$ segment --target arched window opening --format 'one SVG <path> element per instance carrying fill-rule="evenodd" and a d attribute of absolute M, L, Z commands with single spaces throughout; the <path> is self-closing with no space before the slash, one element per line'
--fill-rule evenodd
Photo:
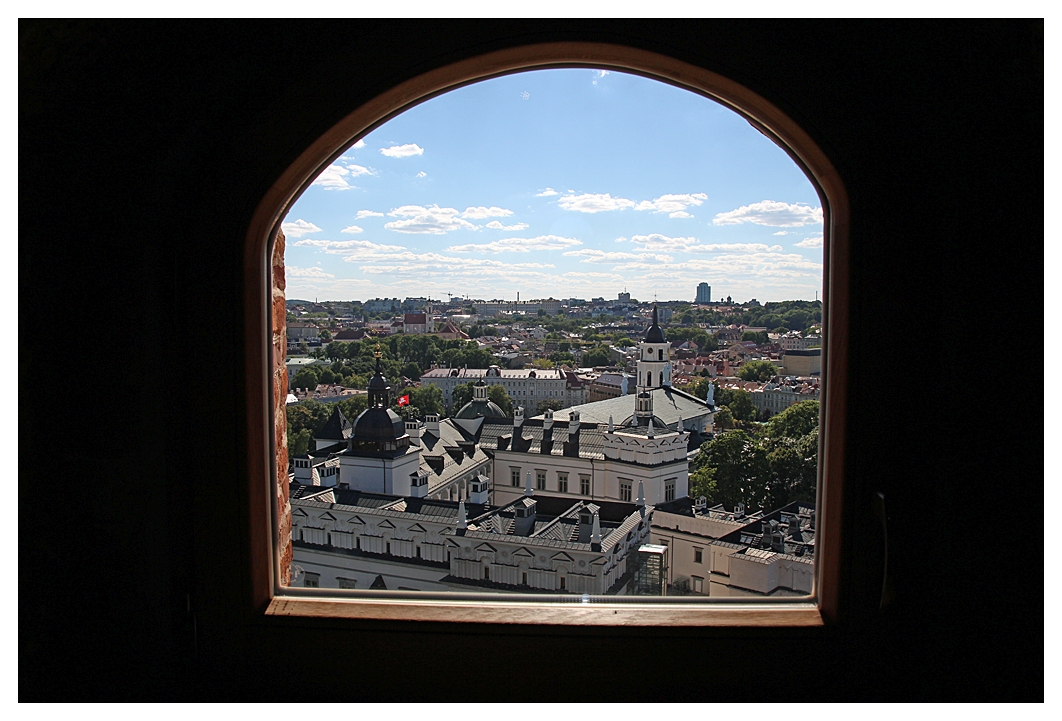
<path fill-rule="evenodd" d="M 826 378 L 833 379 L 835 390 L 844 380 L 844 359 L 830 341 L 830 331 L 845 321 L 844 305 L 828 305 L 846 285 L 844 276 L 830 276 L 822 252 L 845 248 L 845 196 L 827 159 L 802 131 L 766 101 L 718 76 L 662 57 L 625 48 L 581 45 L 580 60 L 573 63 L 568 46 L 546 46 L 509 53 L 504 52 L 434 72 L 412 81 L 417 92 L 389 93 L 371 106 L 357 110 L 340 125 L 356 143 L 337 143 L 338 131 L 312 145 L 278 183 L 280 197 L 266 197 L 250 236 L 255 239 L 258 228 L 267 227 L 266 242 L 281 223 L 286 236 L 278 265 L 276 252 L 269 253 L 275 273 L 284 272 L 289 295 L 271 315 L 276 328 L 283 317 L 288 343 L 273 344 L 275 359 L 291 347 L 291 331 L 311 333 L 310 325 L 329 336 L 304 356 L 321 362 L 307 362 L 291 385 L 328 393 L 328 387 L 350 390 L 362 380 L 371 390 L 375 377 L 390 385 L 381 397 L 395 399 L 396 407 L 360 410 L 347 428 L 339 421 L 339 437 L 320 438 L 323 425 L 296 439 L 317 451 L 324 441 L 335 441 L 342 477 L 345 459 L 370 452 L 369 433 L 393 460 L 407 453 L 420 454 L 426 467 L 465 457 L 463 449 L 426 451 L 427 438 L 440 438 L 438 424 L 456 422 L 457 408 L 444 401 L 440 414 L 431 417 L 413 404 L 423 397 L 417 390 L 437 387 L 424 381 L 435 365 L 453 385 L 453 370 L 461 381 L 471 367 L 485 362 L 472 353 L 481 347 L 443 346 L 437 357 L 416 353 L 429 344 L 441 349 L 435 339 L 449 333 L 447 341 L 472 342 L 470 331 L 487 338 L 495 323 L 528 335 L 558 333 L 558 317 L 578 317 L 582 304 L 592 305 L 604 296 L 581 302 L 572 292 L 584 287 L 592 297 L 605 278 L 623 278 L 621 271 L 645 271 L 649 283 L 664 284 L 654 278 L 676 277 L 686 287 L 666 314 L 673 319 L 661 332 L 673 331 L 672 348 L 688 340 L 690 349 L 741 343 L 747 350 L 732 359 L 726 352 L 719 357 L 725 373 L 755 367 L 760 375 L 770 364 L 775 367 L 759 391 L 793 386 L 791 378 L 802 379 L 799 392 L 817 398 L 826 391 Z M 811 193 L 803 197 L 783 196 L 784 200 L 750 195 L 741 202 L 716 200 L 723 190 L 704 192 L 697 187 L 670 188 L 641 193 L 604 187 L 587 188 L 561 179 L 553 186 L 543 181 L 527 182 L 534 172 L 525 172 L 524 208 L 513 201 L 514 195 L 493 178 L 489 185 L 496 196 L 455 200 L 460 183 L 434 181 L 447 173 L 446 167 L 428 164 L 429 148 L 410 135 L 412 113 L 438 106 L 450 113 L 449 120 L 457 128 L 461 116 L 446 99 L 496 83 L 510 88 L 534 74 L 508 74 L 551 65 L 595 65 L 577 70 L 550 69 L 547 73 L 580 73 L 606 97 L 617 90 L 605 82 L 663 80 L 665 92 L 677 92 L 675 86 L 724 103 L 712 104 L 713 112 L 736 110 L 782 149 Z M 836 535 L 830 536 L 829 524 L 815 524 L 816 509 L 824 507 L 836 515 L 839 507 L 823 504 L 832 489 L 839 499 L 840 434 L 833 431 L 843 419 L 843 407 L 837 402 L 828 414 L 810 406 L 801 411 L 808 425 L 822 428 L 811 442 L 819 455 L 826 444 L 820 439 L 831 438 L 832 461 L 811 468 L 797 499 L 750 495 L 716 499 L 719 506 L 704 510 L 706 518 L 718 512 L 741 524 L 744 535 L 735 543 L 756 552 L 771 552 L 800 558 L 815 552 L 814 566 L 838 548 Z M 734 406 L 725 408 L 729 414 L 740 413 L 747 430 L 768 417 L 767 411 L 739 399 L 742 388 L 707 387 L 709 374 L 699 375 L 680 363 L 699 356 L 671 353 L 670 373 L 661 370 L 661 382 L 670 377 L 671 386 L 652 389 L 651 394 L 682 388 L 685 397 L 700 398 L 710 409 L 692 424 L 711 433 L 711 418 L 723 404 L 721 395 Z M 515 392 L 504 397 L 521 412 L 508 414 L 510 421 L 495 421 L 483 414 L 466 419 L 510 424 L 511 435 L 500 434 L 496 452 L 518 453 L 527 431 L 545 438 L 545 421 L 531 399 L 539 389 L 530 387 L 553 366 L 575 358 L 566 351 L 555 350 L 556 361 L 543 352 L 536 371 L 508 384 L 502 372 L 495 387 Z M 425 531 L 451 538 L 491 532 L 496 543 L 499 538 L 518 544 L 520 538 L 532 538 L 536 524 L 519 531 L 517 522 L 500 512 L 483 512 L 483 500 L 460 491 L 450 527 Z M 648 544 L 624 561 L 634 572 L 629 581 L 632 593 L 676 600 L 688 581 L 676 576 L 679 552 L 672 565 L 657 563 Z M 815 578 L 815 586 L 782 589 L 781 595 L 811 600 L 807 608 L 791 605 L 774 619 L 823 618 L 835 608 L 838 573 L 836 564 L 805 574 Z M 565 412 L 563 425 L 549 418 L 552 436 L 562 455 L 579 460 L 579 440 L 604 431 L 607 419 Z M 699 470 L 712 461 L 706 457 L 699 468 L 690 468 L 659 498 L 643 497 L 642 483 L 629 484 L 624 499 L 637 508 L 651 506 L 653 514 L 670 512 L 657 506 L 701 493 Z M 355 479 L 357 462 L 349 462 L 351 475 L 332 492 L 339 495 L 345 486 L 354 494 L 369 492 L 408 498 L 411 492 L 408 474 L 384 473 L 383 480 Z M 518 586 L 533 594 L 565 588 L 566 579 L 544 570 L 521 570 L 518 564 L 508 576 L 505 563 L 498 563 L 496 583 Z M 735 268 L 745 268 L 749 275 L 745 287 L 728 291 L 741 302 L 713 304 L 693 302 L 697 287 L 705 279 L 720 287 L 720 276 L 732 276 Z M 335 219 L 324 225 L 326 201 L 343 194 L 361 199 L 370 195 L 361 184 L 381 183 L 391 182 L 392 194 L 380 202 L 351 204 L 342 228 Z M 601 553 L 602 542 L 624 519 L 595 517 L 586 544 L 588 554 Z M 284 556 L 285 538 L 278 539 L 272 587 L 263 591 L 271 597 L 284 592 L 290 558 Z M 783 296 L 785 292 L 804 293 L 791 279 L 817 276 L 813 301 L 801 298 L 798 306 Z M 478 290 L 502 289 L 497 278 L 505 278 L 512 296 L 489 298 L 467 291 L 440 290 L 463 282 Z M 820 355 L 795 353 L 771 355 L 767 347 L 784 339 L 791 345 L 817 345 Z M 481 576 L 454 555 L 445 573 L 490 579 L 487 565 Z M 635 320 L 640 315 L 631 293 L 625 292 L 599 316 L 625 307 Z M 375 346 L 375 375 L 371 380 L 358 363 L 370 343 Z M 538 508 L 531 516 L 553 514 L 562 519 L 564 509 L 552 510 L 547 494 L 534 502 Z M 715 623 L 728 616 L 720 605 L 713 617 L 684 615 L 695 623 Z M 784 271 L 774 280 L 755 279 L 756 268 L 780 267 Z M 450 171 L 468 162 L 467 157 L 443 151 L 437 155 L 450 162 Z M 688 220 L 701 230 L 681 235 L 670 226 Z M 526 103 L 542 94 L 539 87 L 518 92 L 519 103 Z M 513 286 L 513 279 L 536 286 L 521 299 Z M 620 236 L 615 230 L 615 218 L 630 219 L 631 230 Z M 419 159 L 421 170 L 397 170 L 399 161 Z M 408 541 L 396 541 L 395 554 L 411 557 Z M 309 294 L 326 289 L 347 294 L 340 299 Z M 354 293 L 372 288 L 379 281 L 379 293 L 355 299 Z M 593 595 L 608 597 L 615 588 L 588 588 Z M 481 143 L 497 152 L 505 150 L 480 133 Z M 336 257 L 358 272 L 337 273 Z M 679 547 L 673 538 L 667 546 L 656 544 L 665 554 Z M 646 298 L 663 288 L 648 286 L 638 294 Z M 283 406 L 277 406 L 274 387 L 274 415 L 287 417 Z M 306 351 L 310 342 L 300 339 L 293 350 Z M 540 216 L 553 214 L 547 226 L 536 225 Z M 652 371 L 645 371 L 645 386 L 653 388 Z M 686 462 L 684 450 L 667 462 Z M 702 134 L 690 147 L 710 144 Z M 349 612 L 356 615 L 373 606 L 368 603 Z M 504 127 L 508 134 L 520 124 L 511 120 Z M 605 248 L 603 236 L 621 245 Z M 319 398 L 297 398 L 297 403 L 319 402 Z M 546 294 L 550 287 L 564 288 L 567 292 Z M 663 348 L 658 349 L 655 361 L 664 362 Z M 278 461 L 277 473 L 282 485 L 284 470 Z M 484 81 L 454 90 L 471 79 Z M 514 478 L 514 486 L 504 492 L 520 495 Z M 721 588 L 723 598 L 738 588 Z M 273 221 L 263 218 L 263 208 L 269 209 Z M 408 202 L 397 199 L 402 191 L 411 197 Z M 393 544 L 387 540 L 384 550 L 390 556 Z M 651 349 L 646 348 L 645 359 L 654 361 Z M 637 414 L 632 414 L 631 428 L 638 426 Z M 587 342 L 586 354 L 591 357 L 595 349 Z M 826 358 L 834 359 L 826 377 Z M 715 323 L 725 318 L 747 322 Z M 363 160 L 368 150 L 375 165 Z M 537 202 L 548 204 L 548 210 L 530 204 Z M 694 608 L 670 603 L 666 608 Z M 358 496 L 341 497 L 357 504 Z M 709 446 L 715 439 L 709 435 L 703 442 Z M 288 456 L 277 449 L 277 461 Z M 529 480 L 526 496 L 534 497 Z M 441 201 L 431 200 L 431 187 Z M 718 406 L 708 403 L 715 393 Z M 342 328 L 341 318 L 353 321 Z M 424 397 L 423 404 L 440 401 Z M 706 601 L 699 595 L 696 602 L 703 606 Z M 607 418 L 610 432 L 615 420 Z M 457 389 L 447 386 L 447 396 Z M 658 434 L 670 430 L 657 426 Z M 779 278 L 788 275 L 789 285 Z M 767 366 L 752 366 L 758 360 Z M 676 424 L 666 419 L 660 425 Z M 357 410 L 356 402 L 346 407 Z"/>

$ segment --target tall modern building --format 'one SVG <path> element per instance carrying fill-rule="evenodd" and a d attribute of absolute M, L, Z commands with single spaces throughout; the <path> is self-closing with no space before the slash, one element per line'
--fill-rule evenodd
<path fill-rule="evenodd" d="M 696 300 L 695 302 L 699 304 L 706 304 L 711 302 L 711 287 L 709 284 L 701 282 L 697 287 Z"/>

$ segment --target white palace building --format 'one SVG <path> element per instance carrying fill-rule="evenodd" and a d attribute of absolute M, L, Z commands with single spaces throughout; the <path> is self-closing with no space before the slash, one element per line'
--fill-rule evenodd
<path fill-rule="evenodd" d="M 713 404 L 669 387 L 667 346 L 654 309 L 654 319 L 639 347 L 637 393 L 526 418 L 520 406 L 510 420 L 487 397 L 488 385 L 482 378 L 474 385 L 473 399 L 452 418 L 405 422 L 388 408 L 390 389 L 379 367 L 368 385 L 369 407 L 351 423 L 337 410 L 315 439 L 315 450 L 293 459 L 292 494 L 296 583 L 341 588 L 379 587 L 424 590 L 468 590 L 476 584 L 498 590 L 568 593 L 623 593 L 634 572 L 633 556 L 649 539 L 653 507 L 688 496 L 688 458 L 712 431 Z"/>

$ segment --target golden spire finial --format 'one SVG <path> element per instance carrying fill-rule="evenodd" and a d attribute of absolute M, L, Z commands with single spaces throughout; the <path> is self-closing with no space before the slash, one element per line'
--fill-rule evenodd
<path fill-rule="evenodd" d="M 378 342 L 375 344 L 375 348 L 374 357 L 378 359 L 382 357 L 381 347 L 379 343 Z"/>

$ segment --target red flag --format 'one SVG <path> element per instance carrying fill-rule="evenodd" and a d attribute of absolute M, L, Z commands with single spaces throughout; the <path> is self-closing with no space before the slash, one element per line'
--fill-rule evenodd
<path fill-rule="evenodd" d="M 397 399 L 397 405 L 402 406 L 409 405 L 409 394 L 402 396 Z"/>

